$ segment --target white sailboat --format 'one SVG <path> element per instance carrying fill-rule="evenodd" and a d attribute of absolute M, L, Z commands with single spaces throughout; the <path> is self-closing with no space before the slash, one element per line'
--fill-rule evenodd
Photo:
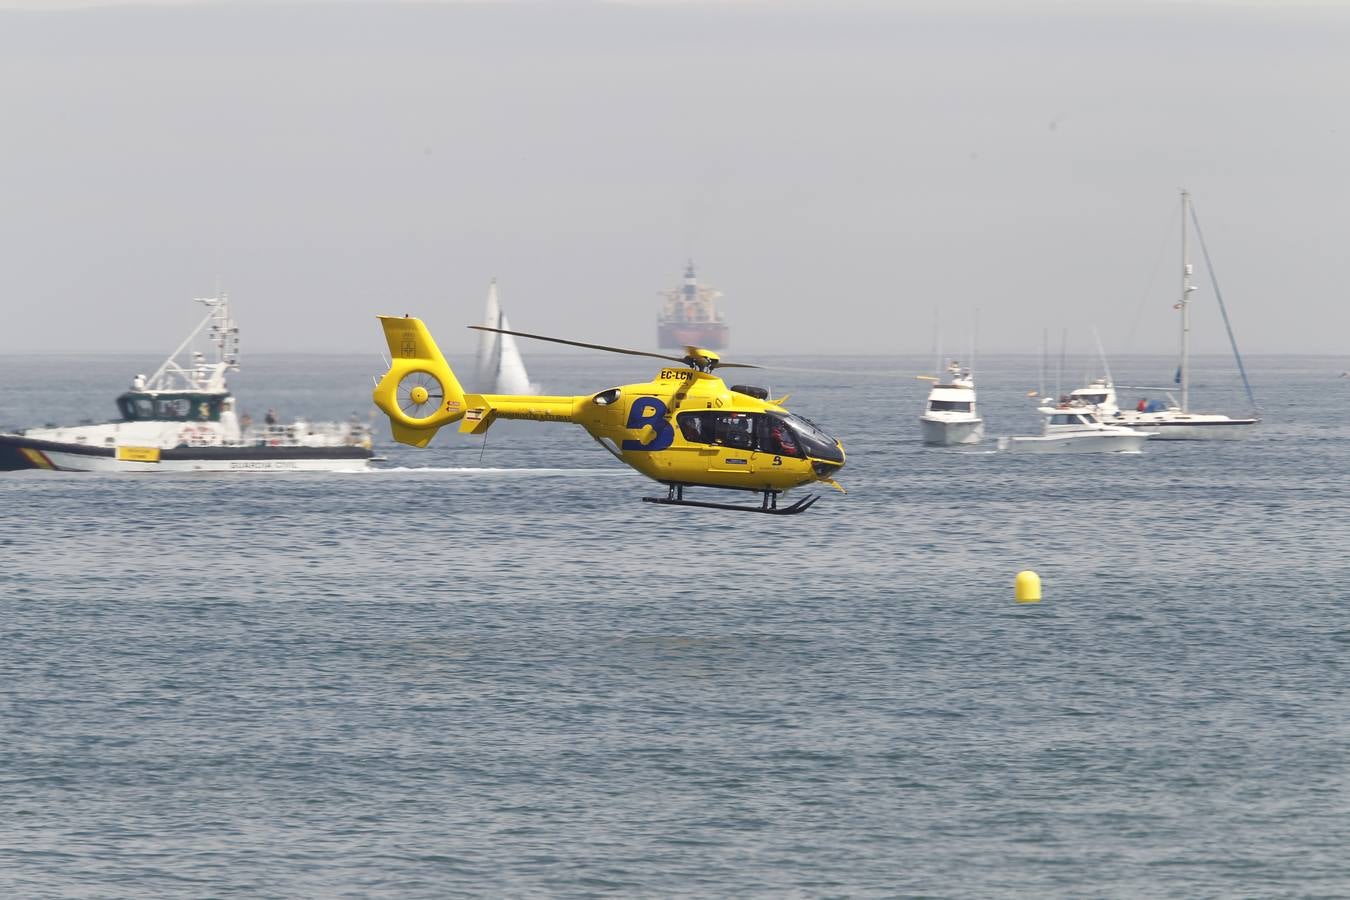
<path fill-rule="evenodd" d="M 530 382 L 514 335 L 484 331 L 480 333 L 477 360 L 477 381 L 482 391 L 505 395 L 526 395 L 539 393 L 538 386 Z M 510 325 L 500 305 L 496 279 L 492 279 L 489 290 L 483 324 L 491 328 L 510 330 Z"/>
<path fill-rule="evenodd" d="M 964 368 L 953 359 L 946 369 L 946 377 L 940 380 L 929 376 L 934 382 L 929 394 L 924 411 L 920 418 L 923 441 L 927 445 L 946 446 L 979 443 L 983 437 L 983 419 L 978 415 L 974 377 L 969 367 Z"/>
<path fill-rule="evenodd" d="M 1192 207 L 1189 192 L 1182 190 L 1182 261 L 1181 298 L 1176 307 L 1180 312 L 1180 337 L 1179 362 L 1176 379 L 1179 398 L 1167 392 L 1168 402 L 1142 400 L 1137 409 L 1119 409 L 1114 388 L 1109 377 L 1073 394 L 1091 394 L 1099 412 L 1111 422 L 1157 433 L 1158 439 L 1187 440 L 1219 439 L 1230 440 L 1243 438 L 1260 419 L 1254 416 L 1242 418 L 1216 413 L 1197 413 L 1190 410 L 1190 294 L 1199 289 L 1190 282 L 1194 272 L 1189 255 L 1189 221 L 1194 224 L 1204 250 L 1204 242 Z M 1216 281 L 1210 267 L 1210 275 L 1234 352 L 1236 361 L 1250 400 L 1255 405 Z"/>

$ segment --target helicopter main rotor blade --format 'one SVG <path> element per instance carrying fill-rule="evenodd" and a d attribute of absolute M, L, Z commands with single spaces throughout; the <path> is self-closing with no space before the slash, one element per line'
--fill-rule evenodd
<path fill-rule="evenodd" d="M 535 334 L 478 325 L 466 326 L 472 329 L 540 340 L 584 348 L 666 360 L 681 363 L 685 362 L 684 358 L 649 352 L 582 342 Z"/>
<path fill-rule="evenodd" d="M 684 365 L 690 364 L 689 357 L 677 357 L 669 355 L 577 341 L 480 325 L 469 325 L 469 329 L 505 334 L 584 348 L 671 361 Z M 715 368 L 759 368 L 752 364 L 731 363 L 718 361 Z"/>

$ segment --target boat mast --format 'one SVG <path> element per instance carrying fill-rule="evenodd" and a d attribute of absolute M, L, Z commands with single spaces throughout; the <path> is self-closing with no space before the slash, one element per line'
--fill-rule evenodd
<path fill-rule="evenodd" d="M 1040 359 L 1038 390 L 1042 402 L 1045 398 L 1046 373 L 1048 354 L 1048 328 L 1043 328 L 1042 351 Z"/>
<path fill-rule="evenodd" d="M 1188 229 L 1187 223 L 1190 207 L 1190 193 L 1183 189 L 1181 193 L 1182 205 L 1181 230 L 1182 265 L 1182 285 L 1180 305 L 1181 321 L 1179 379 L 1180 383 L 1180 408 L 1183 413 L 1188 411 L 1189 377 L 1189 335 L 1190 327 L 1189 294 L 1197 288 L 1190 284 L 1190 278 L 1193 273 L 1193 267 L 1189 260 Z"/>
<path fill-rule="evenodd" d="M 170 390 L 181 389 L 205 391 L 225 391 L 225 372 L 239 369 L 239 342 L 238 331 L 229 315 L 227 293 L 219 290 L 216 297 L 194 299 L 207 307 L 207 315 L 160 366 L 146 383 L 149 390 Z M 208 334 L 209 341 L 215 348 L 215 359 L 208 363 L 202 353 L 195 351 L 186 369 L 177 359 L 194 343 L 197 337 L 209 323 L 210 327 Z M 174 384 L 175 376 L 182 384 Z"/>
<path fill-rule="evenodd" d="M 935 305 L 934 312 L 933 344 L 935 356 L 935 362 L 934 373 L 936 377 L 935 383 L 940 384 L 945 373 L 942 356 L 941 347 L 941 337 L 939 311 Z"/>

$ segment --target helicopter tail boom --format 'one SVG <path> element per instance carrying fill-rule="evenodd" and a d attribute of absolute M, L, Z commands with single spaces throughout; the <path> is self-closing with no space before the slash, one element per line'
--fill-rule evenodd
<path fill-rule="evenodd" d="M 461 433 L 480 434 L 486 431 L 497 418 L 537 421 L 577 422 L 576 412 L 587 397 L 554 396 L 482 395 L 470 394 L 465 400 L 466 414 L 460 426 Z"/>
<path fill-rule="evenodd" d="M 425 448 L 440 427 L 463 418 L 466 409 L 464 391 L 425 325 L 420 319 L 409 317 L 379 316 L 393 363 L 374 389 L 373 400 L 390 420 L 391 432 L 396 441 Z"/>

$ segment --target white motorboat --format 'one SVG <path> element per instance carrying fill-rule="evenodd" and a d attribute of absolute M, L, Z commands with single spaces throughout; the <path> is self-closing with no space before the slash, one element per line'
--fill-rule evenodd
<path fill-rule="evenodd" d="M 477 380 L 479 389 L 484 392 L 503 395 L 530 395 L 539 393 L 539 387 L 530 382 L 514 335 L 494 331 L 480 331 L 477 359 Z M 510 325 L 500 304 L 496 280 L 492 279 L 490 285 L 483 323 L 487 328 L 509 331 Z"/>
<path fill-rule="evenodd" d="M 1190 410 L 1190 295 L 1199 288 L 1190 283 L 1194 270 L 1189 257 L 1189 224 L 1194 224 L 1204 251 L 1204 242 L 1188 191 L 1182 191 L 1182 269 L 1180 301 L 1174 307 L 1180 311 L 1180 344 L 1179 361 L 1175 379 L 1179 398 L 1162 388 L 1168 401 L 1143 399 L 1133 408 L 1122 409 L 1117 405 L 1114 387 L 1109 377 L 1082 389 L 1075 390 L 1071 396 L 1092 403 L 1106 420 L 1130 427 L 1156 432 L 1159 439 L 1182 440 L 1232 440 L 1244 438 L 1260 420 L 1257 416 L 1235 417 L 1218 413 L 1197 413 Z M 1237 366 L 1253 408 L 1257 407 L 1230 327 L 1228 331 Z M 1210 276 L 1226 327 L 1229 321 L 1211 266 Z"/>
<path fill-rule="evenodd" d="M 1049 453 L 1108 452 L 1140 453 L 1145 442 L 1156 433 L 1102 422 L 1097 414 L 1086 408 L 1066 405 L 1044 406 L 1039 409 L 1044 417 L 1042 434 L 1038 436 L 1014 436 L 998 438 L 997 447 L 1002 451 Z"/>
<path fill-rule="evenodd" d="M 0 470 L 49 469 L 68 471 L 148 473 L 179 472 L 248 472 L 325 471 L 367 468 L 372 455 L 372 431 L 366 422 L 316 423 L 298 419 L 289 423 L 278 422 L 270 412 L 261 424 L 237 414 L 235 399 L 226 384 L 226 373 L 239 368 L 239 332 L 229 314 L 227 296 L 223 295 L 197 300 L 208 308 L 207 315 L 152 376 L 136 375 L 129 390 L 117 398 L 120 419 L 101 424 L 31 428 L 16 434 L 0 434 Z M 205 329 L 213 358 L 194 349 L 186 363 L 180 361 Z"/>
<path fill-rule="evenodd" d="M 961 367 L 954 359 L 946 368 L 945 378 L 934 383 L 929 393 L 924 412 L 920 417 L 923 442 L 930 445 L 942 446 L 976 444 L 983 439 L 983 421 L 978 412 L 973 374 L 970 369 Z"/>

